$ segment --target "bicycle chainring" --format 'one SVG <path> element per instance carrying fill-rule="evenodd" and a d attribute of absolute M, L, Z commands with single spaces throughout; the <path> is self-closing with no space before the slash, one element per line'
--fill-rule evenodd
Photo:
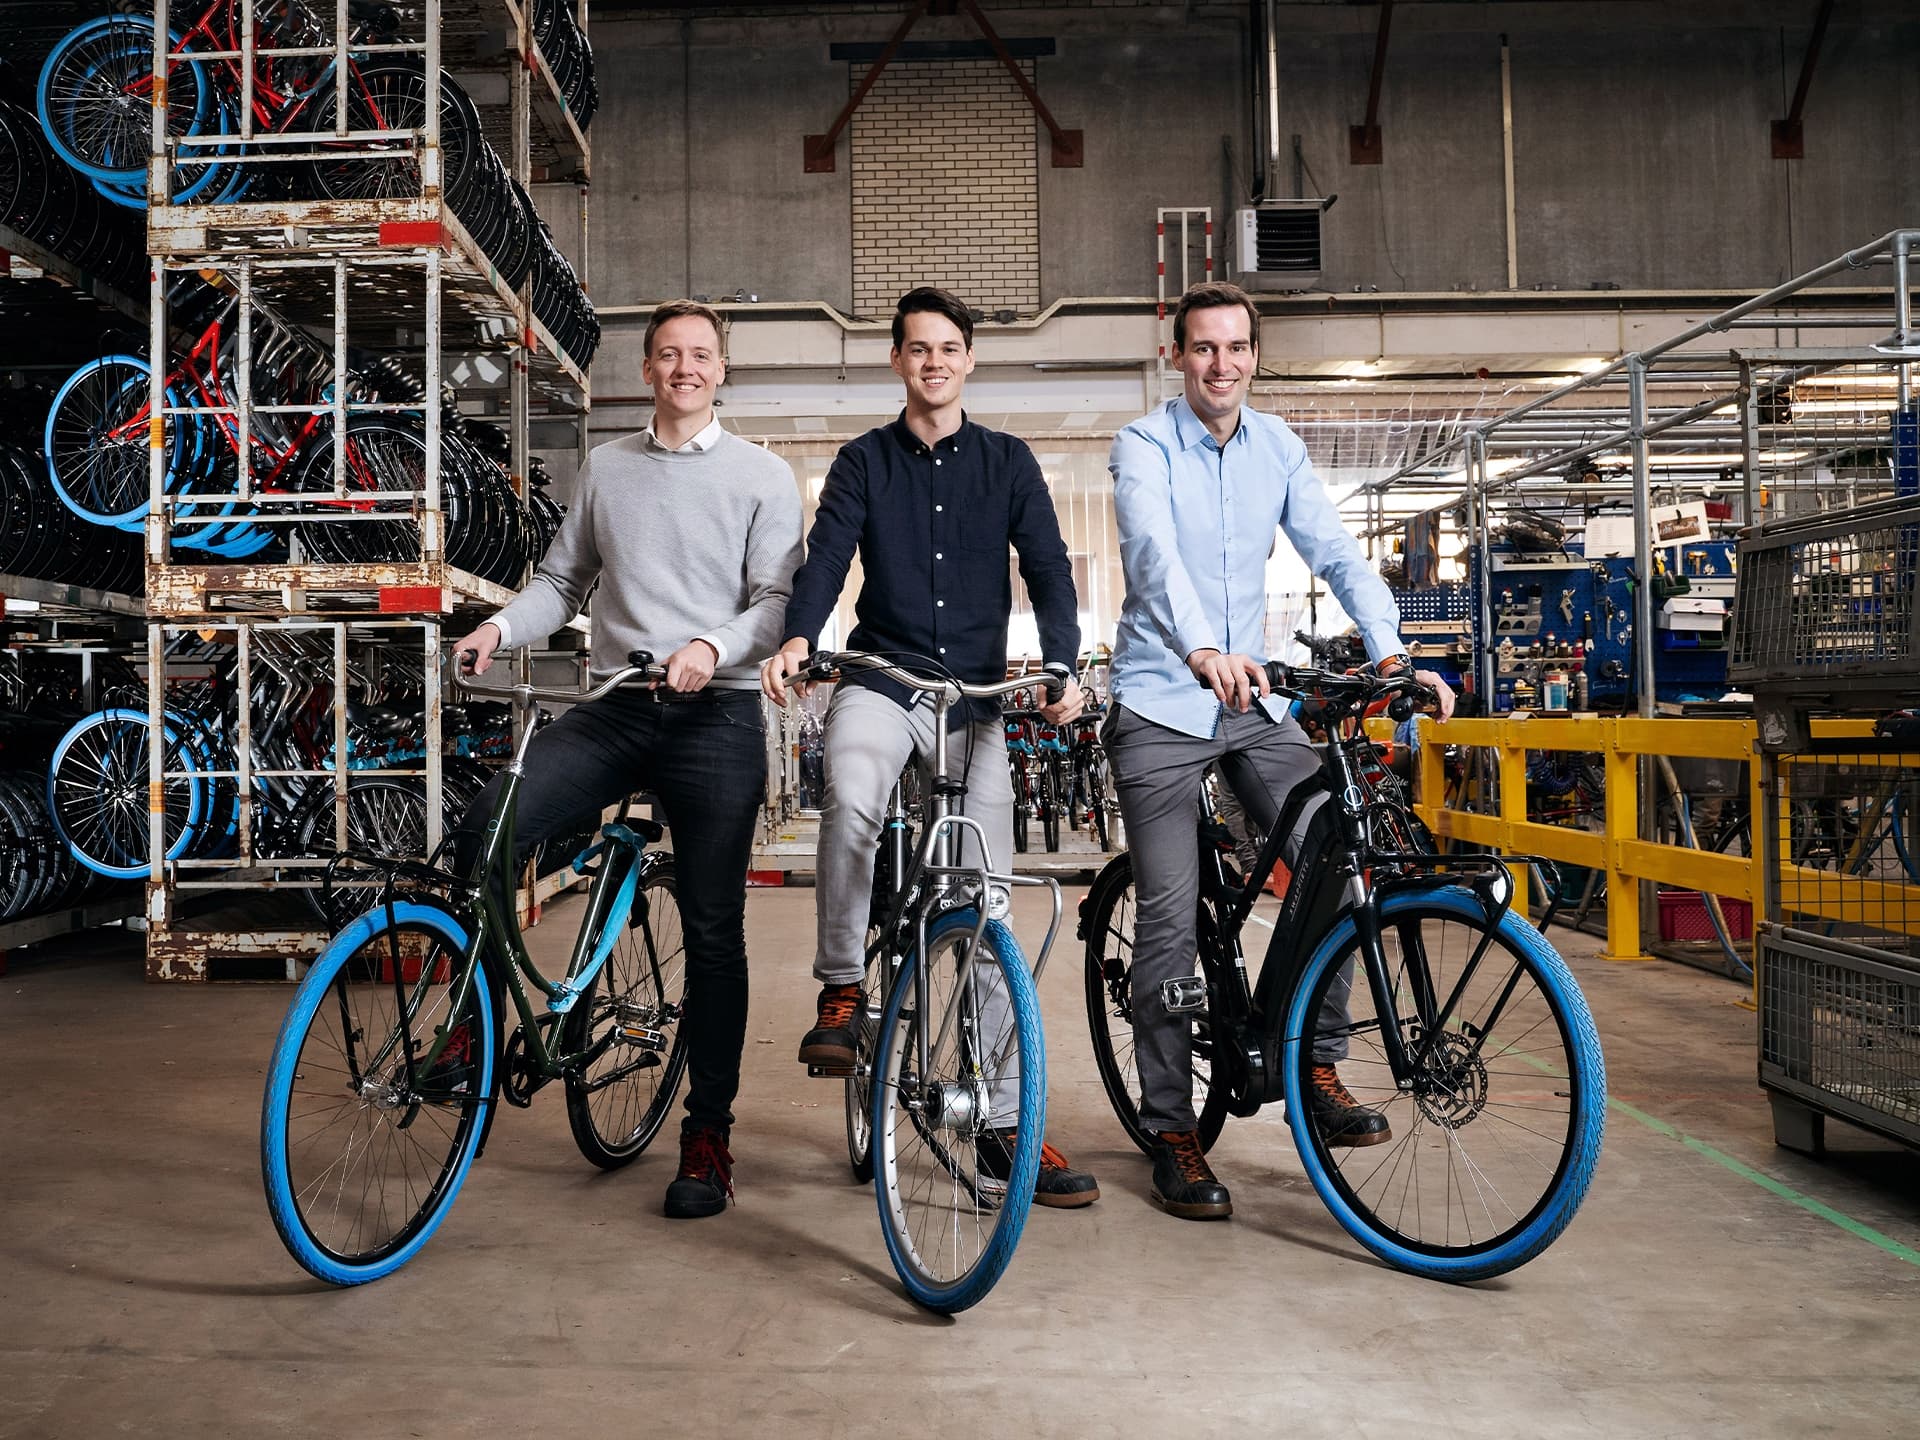
<path fill-rule="evenodd" d="M 502 1096 L 512 1105 L 518 1108 L 528 1108 L 535 1093 L 547 1083 L 550 1078 L 537 1072 L 527 1054 L 525 1038 L 521 1027 L 516 1027 L 509 1038 L 502 1057 Z"/>

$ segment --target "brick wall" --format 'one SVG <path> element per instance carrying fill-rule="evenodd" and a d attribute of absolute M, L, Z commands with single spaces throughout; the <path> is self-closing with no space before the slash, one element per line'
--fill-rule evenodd
<path fill-rule="evenodd" d="M 1028 314 L 1040 308 L 1037 197 L 1037 120 L 1011 78 L 995 60 L 897 64 L 887 69 L 854 116 L 851 129 L 854 306 L 858 314 L 876 318 L 889 315 L 898 296 L 918 284 L 936 284 L 951 290 L 973 307 L 988 312 L 1007 307 Z M 857 84 L 866 67 L 851 66 L 850 86 Z M 1021 62 L 1031 80 L 1032 62 Z"/>

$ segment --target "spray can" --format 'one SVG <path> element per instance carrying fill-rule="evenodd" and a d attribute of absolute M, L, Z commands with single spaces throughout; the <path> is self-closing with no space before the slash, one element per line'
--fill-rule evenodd
<path fill-rule="evenodd" d="M 1578 712 L 1584 712 L 1589 709 L 1590 687 L 1589 677 L 1583 668 L 1574 674 L 1572 684 L 1572 709 Z"/>

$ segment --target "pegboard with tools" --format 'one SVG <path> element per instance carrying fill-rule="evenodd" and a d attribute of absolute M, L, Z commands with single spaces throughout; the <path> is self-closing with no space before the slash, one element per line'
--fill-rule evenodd
<path fill-rule="evenodd" d="M 1553 552 L 1517 552 L 1497 547 L 1490 554 L 1488 589 L 1491 632 L 1472 636 L 1476 654 L 1491 652 L 1494 672 L 1493 712 L 1631 708 L 1634 698 L 1634 561 L 1629 555 L 1589 559 L 1577 545 Z M 1703 540 L 1656 552 L 1654 577 L 1656 699 L 1674 704 L 1717 700 L 1726 692 L 1726 646 L 1734 586 L 1733 545 L 1727 541 Z"/>

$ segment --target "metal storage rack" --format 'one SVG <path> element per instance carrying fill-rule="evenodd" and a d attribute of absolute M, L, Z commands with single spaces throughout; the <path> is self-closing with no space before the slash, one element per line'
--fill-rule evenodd
<path fill-rule="evenodd" d="M 399 411 L 415 416 L 425 433 L 424 470 L 411 490 L 382 490 L 380 510 L 343 505 L 339 523 L 412 524 L 418 552 L 372 563 L 318 563 L 293 544 L 286 564 L 202 563 L 176 544 L 227 504 L 261 527 L 312 524 L 311 506 L 259 483 L 249 443 L 238 444 L 232 493 L 168 495 L 162 429 L 154 430 L 146 540 L 150 754 L 154 790 L 188 779 L 237 789 L 236 854 L 167 860 L 166 815 L 152 815 L 146 909 L 149 979 L 297 978 L 298 964 L 326 941 L 316 917 L 267 927 L 248 912 L 267 893 L 314 889 L 321 865 L 254 855 L 256 773 L 248 745 L 235 745 L 231 770 L 164 753 L 168 635 L 190 630 L 230 638 L 243 679 L 234 723 L 243 740 L 252 719 L 245 675 L 260 650 L 301 632 L 326 634 L 333 657 L 333 695 L 347 697 L 354 649 L 375 635 L 417 649 L 427 682 L 424 743 L 425 851 L 442 840 L 441 631 L 504 604 L 514 591 L 450 564 L 442 482 L 441 381 L 470 354 L 505 352 L 504 413 L 514 488 L 525 491 L 532 410 L 575 416 L 584 429 L 590 399 L 587 376 L 536 313 L 532 277 L 512 288 L 442 192 L 442 66 L 504 76 L 504 98 L 476 96 L 482 123 L 520 186 L 556 179 L 586 186 L 591 149 L 537 36 L 533 6 L 509 0 L 428 0 L 408 17 L 414 38 L 351 46 L 352 52 L 414 56 L 425 78 L 424 120 L 417 129 L 349 130 L 343 104 L 325 130 L 256 127 L 251 104 L 256 61 L 255 0 L 239 0 L 239 51 L 199 50 L 199 59 L 236 64 L 243 94 L 233 135 L 172 135 L 164 103 L 154 106 L 149 181 L 151 411 L 169 425 L 223 421 L 248 436 L 256 416 L 273 414 L 344 436 L 350 415 Z M 196 157 L 219 152 L 232 164 L 289 164 L 323 147 L 330 156 L 406 156 L 417 169 L 419 193 L 379 199 L 174 202 L 170 181 Z M 318 406 L 257 406 L 250 394 L 255 336 L 262 319 L 316 338 L 332 376 L 348 373 L 348 347 L 372 337 L 411 356 L 420 396 L 414 403 L 364 402 L 335 384 Z M 164 358 L 177 352 L 165 302 L 173 276 L 196 274 L 235 297 L 237 360 L 231 404 L 166 403 Z M 335 843 L 344 839 L 349 787 L 344 714 L 336 702 L 333 758 L 280 778 L 333 781 Z M 317 6 L 334 23 L 328 46 L 279 52 L 323 56 L 339 77 L 349 74 L 348 7 Z M 183 894 L 240 891 L 226 913 L 189 924 L 180 911 Z M 564 871 L 523 889 L 522 905 L 533 907 L 568 881 Z M 155 0 L 155 32 L 169 34 L 170 0 Z M 342 451 L 334 445 L 335 499 L 345 500 Z"/>
<path fill-rule="evenodd" d="M 32 328 L 35 365 L 58 367 L 79 358 L 105 322 L 147 323 L 145 296 L 127 294 L 36 239 L 0 224 L 0 289 L 6 303 L 0 305 L 0 329 L 15 320 L 14 309 L 30 310 L 37 319 Z M 49 625 L 116 619 L 131 624 L 144 617 L 145 607 L 139 595 L 28 575 L 0 573 L 0 621 L 18 622 L 23 614 Z M 141 896 L 131 892 L 101 897 L 0 921 L 0 975 L 5 973 L 7 951 L 139 916 L 142 910 Z"/>

